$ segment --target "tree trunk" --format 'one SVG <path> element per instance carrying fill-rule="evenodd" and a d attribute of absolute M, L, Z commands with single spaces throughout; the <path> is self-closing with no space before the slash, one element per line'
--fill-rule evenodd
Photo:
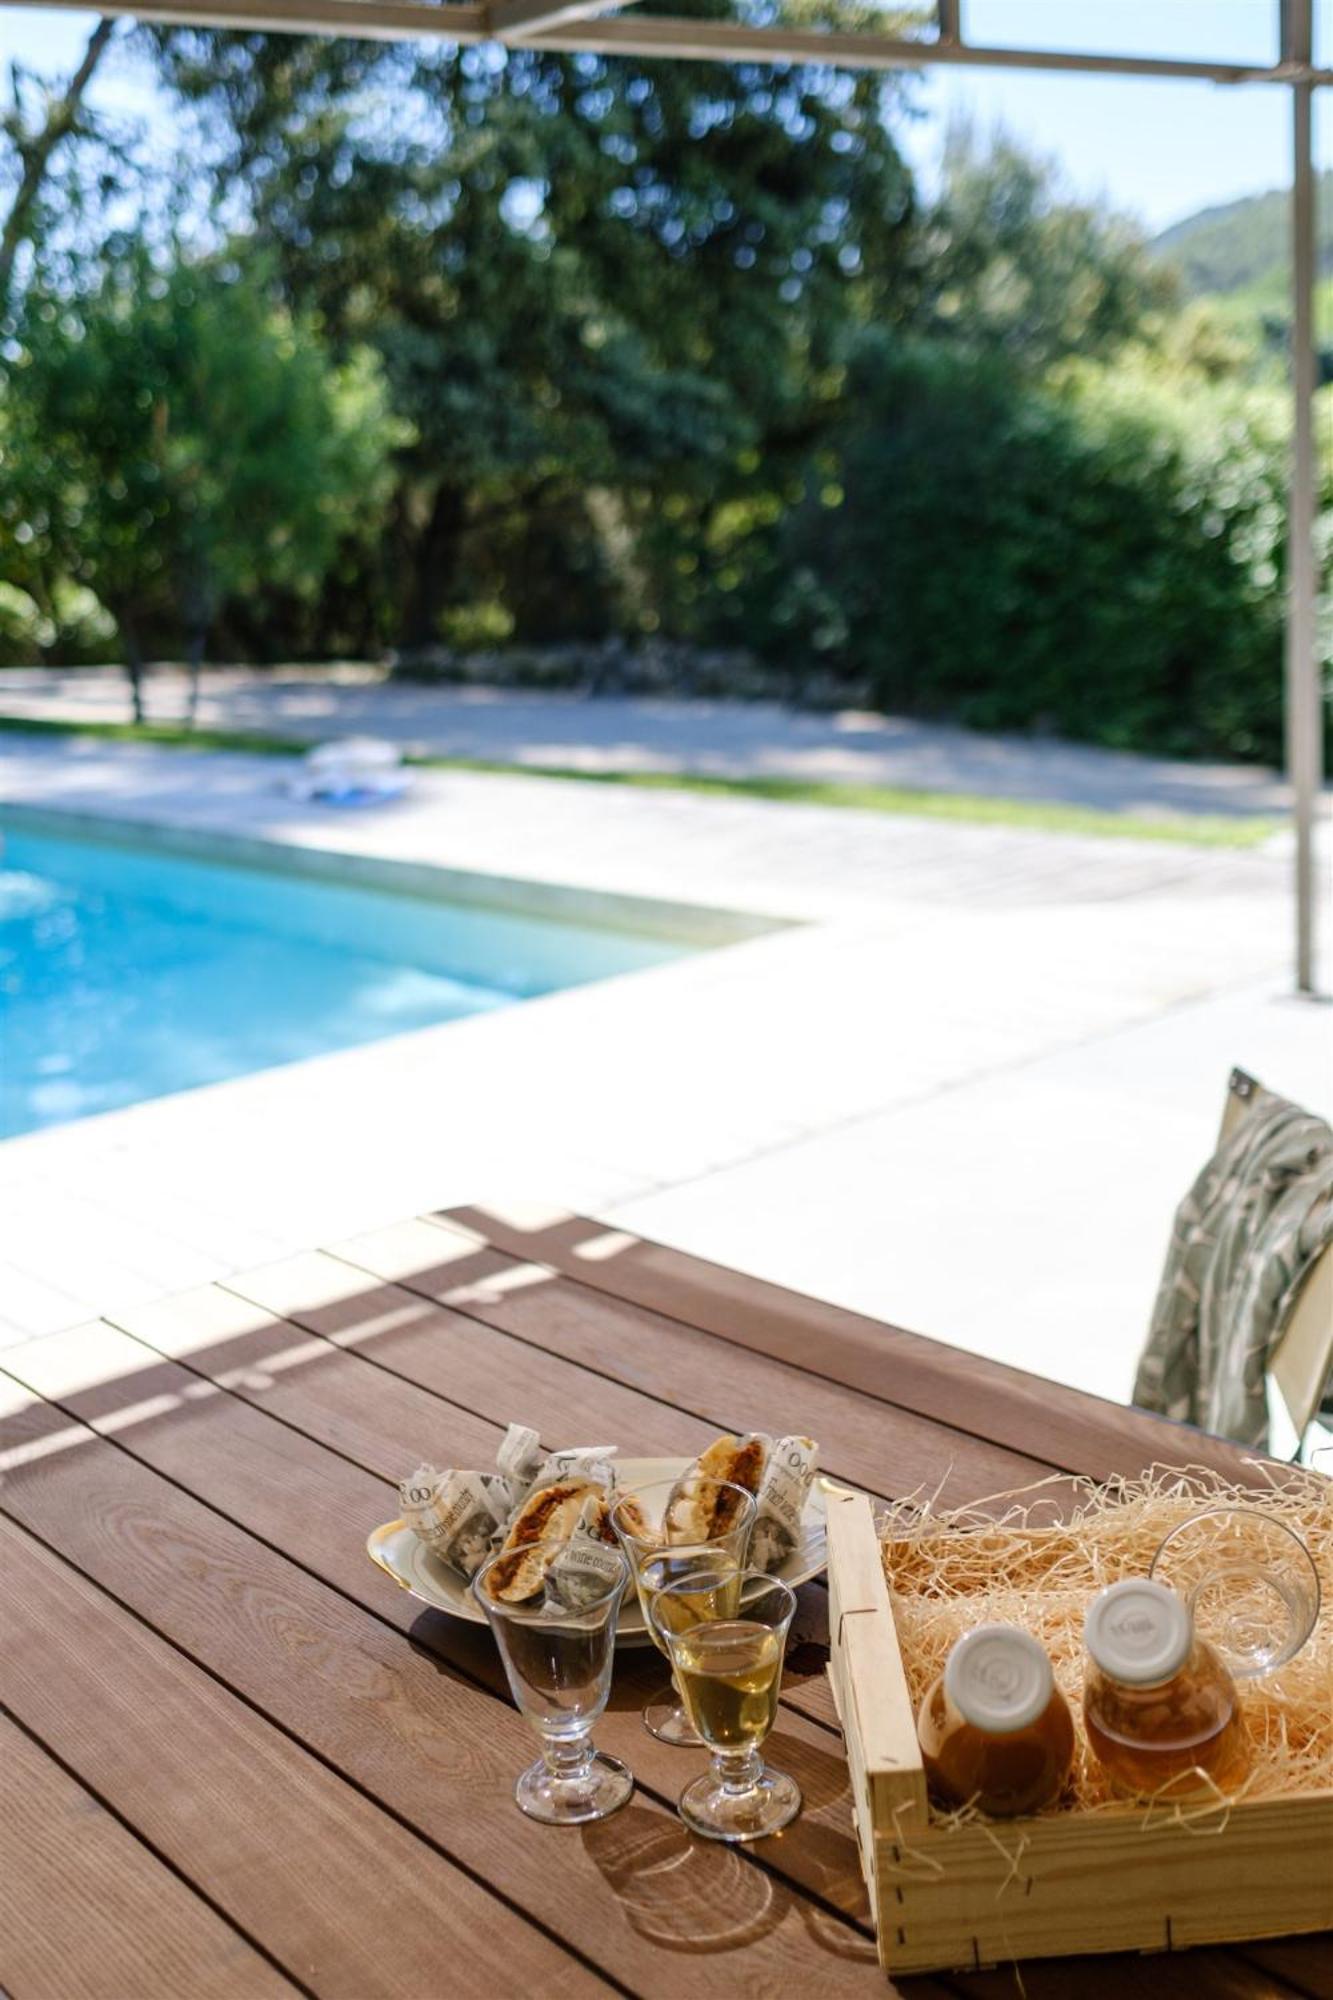
<path fill-rule="evenodd" d="M 88 84 L 117 25 L 111 17 L 102 17 L 91 34 L 79 66 L 59 100 L 49 107 L 43 127 L 18 148 L 23 169 L 0 235 L 0 314 L 7 305 L 15 260 L 20 246 L 29 234 L 32 215 L 52 157 L 74 127 Z"/>
<path fill-rule="evenodd" d="M 190 631 L 187 648 L 188 677 L 188 691 L 186 715 L 187 727 L 192 730 L 196 727 L 200 693 L 201 673 L 206 641 L 206 629 L 202 626 L 196 626 Z"/>
<path fill-rule="evenodd" d="M 124 615 L 117 614 L 125 655 L 125 666 L 131 694 L 133 722 L 141 725 L 146 720 L 144 700 L 144 661 L 137 630 L 132 620 Z"/>
<path fill-rule="evenodd" d="M 414 549 L 412 559 L 412 586 L 402 617 L 402 643 L 410 648 L 439 642 L 438 620 L 458 568 L 462 537 L 466 519 L 466 492 L 461 488 L 444 484 L 436 491 L 429 519 Z"/>

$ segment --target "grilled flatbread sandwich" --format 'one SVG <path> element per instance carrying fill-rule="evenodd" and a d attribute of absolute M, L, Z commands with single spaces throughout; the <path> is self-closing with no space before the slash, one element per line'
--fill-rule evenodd
<path fill-rule="evenodd" d="M 761 1434 L 724 1434 L 714 1441 L 681 1477 L 668 1500 L 664 1518 L 669 1542 L 709 1541 L 727 1532 L 741 1510 L 735 1494 L 719 1490 L 719 1483 L 737 1487 L 753 1496 L 758 1493 L 772 1441 Z"/>
<path fill-rule="evenodd" d="M 606 1490 L 595 1482 L 572 1479 L 551 1484 L 532 1494 L 518 1511 L 510 1525 L 499 1556 L 484 1581 L 484 1586 L 498 1602 L 521 1603 L 540 1592 L 561 1544 L 567 1541 L 586 1517 L 596 1516 L 598 1533 L 611 1533 L 606 1521 Z"/>

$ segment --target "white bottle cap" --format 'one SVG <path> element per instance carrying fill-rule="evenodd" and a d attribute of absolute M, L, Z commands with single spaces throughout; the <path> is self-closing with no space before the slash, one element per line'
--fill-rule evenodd
<path fill-rule="evenodd" d="M 953 1646 L 944 1670 L 945 1695 L 966 1722 L 988 1733 L 1009 1733 L 1028 1727 L 1043 1714 L 1052 1696 L 1054 1681 L 1049 1659 L 1036 1638 L 1020 1628 L 999 1624 L 985 1624 L 970 1630 Z"/>
<path fill-rule="evenodd" d="M 1186 1663 L 1193 1641 L 1192 1621 L 1186 1602 L 1165 1585 L 1144 1578 L 1131 1578 L 1107 1587 L 1094 1598 L 1085 1617 L 1085 1644 L 1096 1665 L 1112 1679 L 1134 1685 L 1150 1685 L 1170 1679 Z"/>

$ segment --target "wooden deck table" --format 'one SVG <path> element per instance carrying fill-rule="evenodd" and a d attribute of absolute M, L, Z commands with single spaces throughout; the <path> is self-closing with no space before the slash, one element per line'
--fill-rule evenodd
<path fill-rule="evenodd" d="M 744 1852 L 687 1837 L 672 1806 L 703 1755 L 658 1745 L 638 1721 L 661 1660 L 626 1651 L 597 1741 L 632 1764 L 639 1788 L 619 1815 L 577 1833 L 534 1826 L 512 1804 L 512 1783 L 536 1747 L 504 1691 L 490 1634 L 421 1608 L 370 1565 L 367 1530 L 396 1511 L 393 1482 L 418 1462 L 487 1465 L 510 1418 L 534 1421 L 548 1444 L 613 1439 L 626 1455 L 692 1454 L 723 1426 L 810 1431 L 831 1474 L 885 1496 L 941 1481 L 946 1502 L 972 1499 L 1052 1473 L 1135 1474 L 1155 1459 L 1237 1466 L 1232 1447 L 571 1216 L 515 1218 L 469 1209 L 394 1227 L 0 1353 L 0 1770 L 0 1989 L 13 2000 L 206 2000 L 305 1994 L 325 2000 L 472 2000 L 472 1996 L 687 1995 L 693 2000 L 884 1994 L 850 1822 L 846 1768 L 827 1686 L 823 1586 L 805 1588 L 772 1758 L 800 1779 L 806 1811 L 787 1833 Z M 1333 1998 L 1333 1945 L 1327 1937 L 1170 1956 L 1033 1963 L 1022 1970 L 1030 2000 Z M 1018 1993 L 1012 1968 L 900 1982 L 912 2000 Z"/>

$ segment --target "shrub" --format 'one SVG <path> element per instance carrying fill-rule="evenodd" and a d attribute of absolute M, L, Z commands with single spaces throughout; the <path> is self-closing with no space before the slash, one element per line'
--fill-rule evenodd
<path fill-rule="evenodd" d="M 1043 386 L 952 351 L 876 337 L 863 341 L 849 374 L 844 419 L 834 440 L 837 476 L 814 475 L 782 538 L 780 578 L 766 623 L 766 650 L 791 658 L 813 650 L 870 686 L 883 708 L 947 714 L 982 728 L 1042 728 L 1103 744 L 1176 754 L 1220 754 L 1281 759 L 1283 451 L 1280 406 L 1261 398 L 1153 377 L 1150 364 L 1074 367 Z"/>

